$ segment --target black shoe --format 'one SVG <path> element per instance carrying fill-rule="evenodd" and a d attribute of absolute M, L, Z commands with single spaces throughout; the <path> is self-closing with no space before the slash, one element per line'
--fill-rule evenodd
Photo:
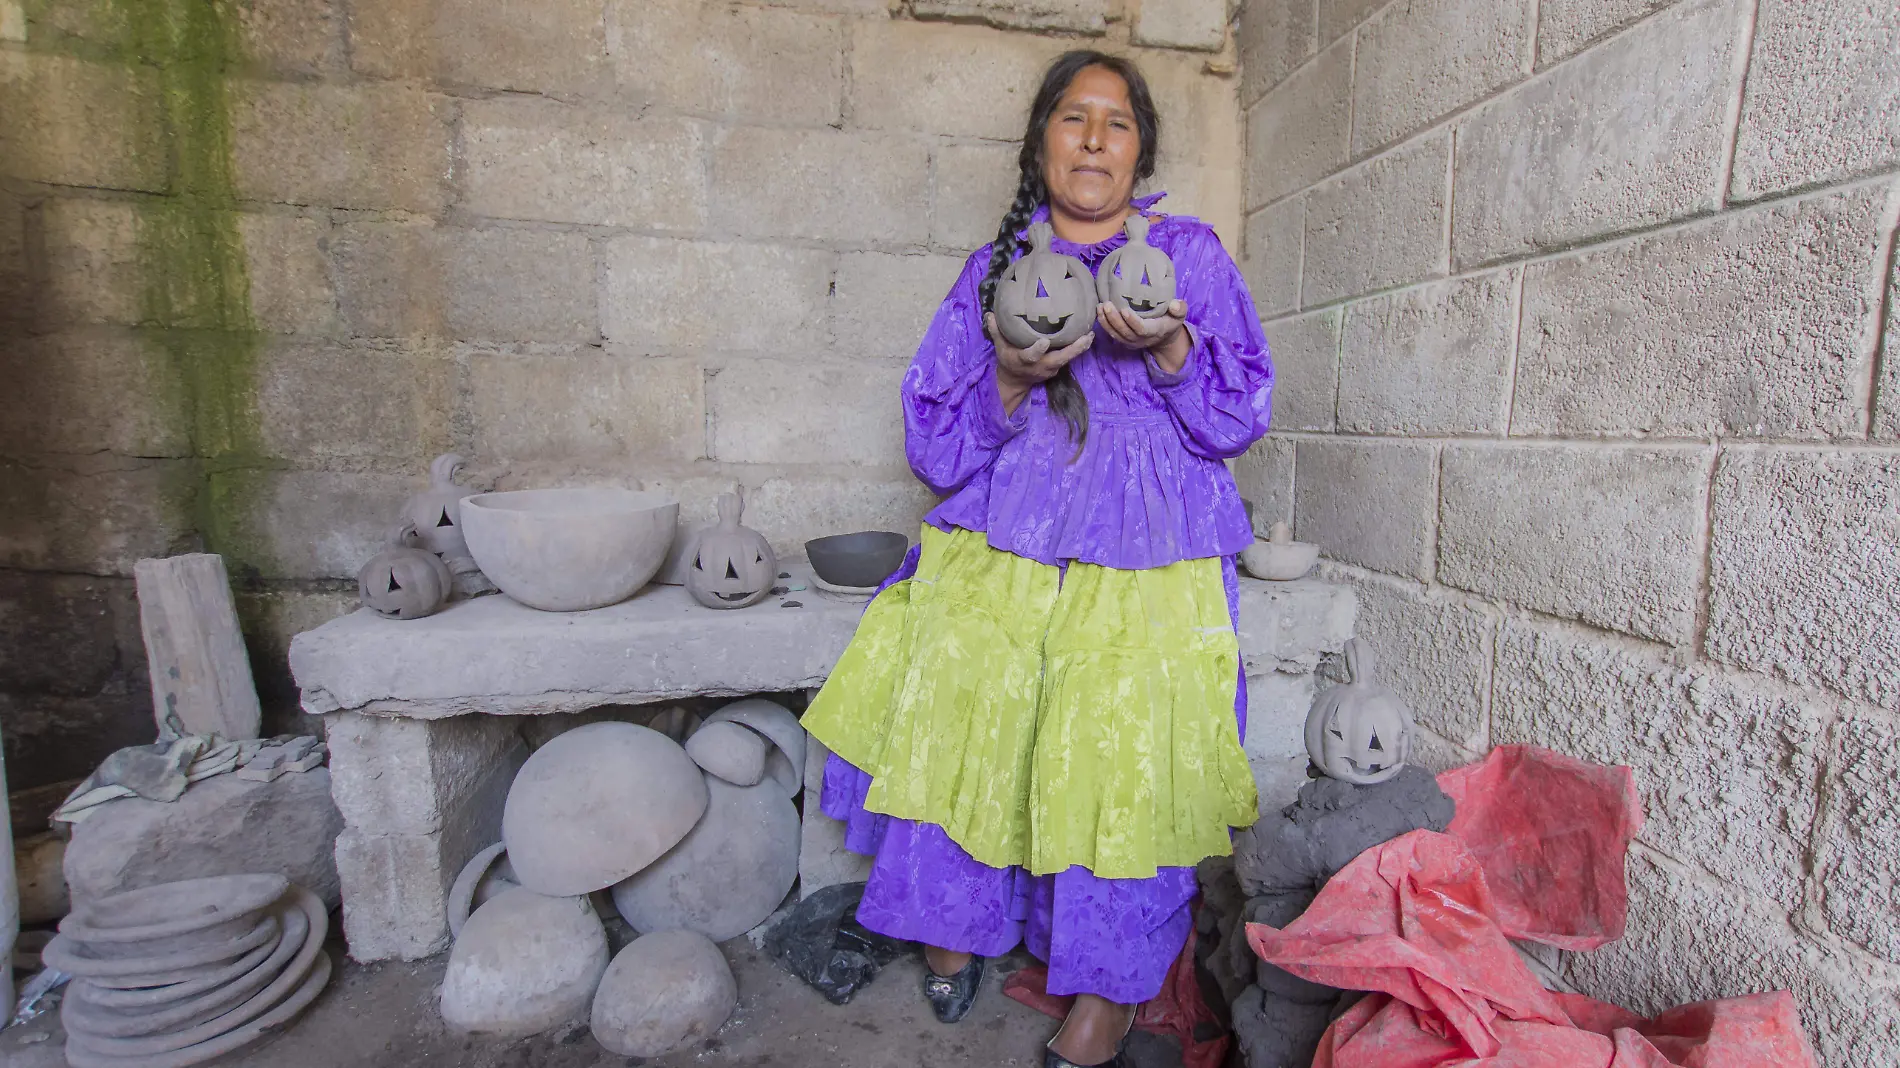
<path fill-rule="evenodd" d="M 982 984 L 984 972 L 984 958 L 973 954 L 968 964 L 953 976 L 941 976 L 930 970 L 927 964 L 923 981 L 923 993 L 940 1021 L 947 1024 L 960 1021 L 970 1009 Z"/>
<path fill-rule="evenodd" d="M 1126 1057 L 1125 1046 L 1118 1048 L 1116 1053 L 1110 1060 L 1094 1066 L 1083 1066 L 1077 1065 L 1056 1053 L 1051 1046 L 1045 1048 L 1045 1055 L 1043 1061 L 1043 1068 L 1132 1068 L 1132 1062 Z"/>

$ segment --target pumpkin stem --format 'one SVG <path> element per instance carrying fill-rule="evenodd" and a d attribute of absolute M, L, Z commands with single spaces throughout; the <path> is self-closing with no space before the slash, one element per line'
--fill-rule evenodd
<path fill-rule="evenodd" d="M 722 494 L 718 497 L 716 505 L 719 521 L 719 526 L 723 529 L 735 529 L 740 526 L 744 504 L 742 487 L 736 486 L 732 492 Z"/>
<path fill-rule="evenodd" d="M 1372 649 L 1358 638 L 1351 638 L 1346 642 L 1343 651 L 1349 685 L 1367 685 L 1373 682 L 1377 664 L 1376 657 Z"/>
<path fill-rule="evenodd" d="M 1124 223 L 1124 229 L 1127 234 L 1129 246 L 1147 244 L 1147 236 L 1150 226 L 1150 220 L 1138 212 L 1129 214 Z"/>
<path fill-rule="evenodd" d="M 432 488 L 440 490 L 454 488 L 454 478 L 463 464 L 463 458 L 455 454 L 444 454 L 434 459 L 430 465 L 430 478 Z"/>
<path fill-rule="evenodd" d="M 1053 226 L 1046 222 L 1039 222 L 1029 226 L 1028 235 L 1034 252 L 1047 252 L 1051 251 L 1054 234 Z"/>
<path fill-rule="evenodd" d="M 414 521 L 405 521 L 391 530 L 388 537 L 389 546 L 397 548 L 407 548 L 419 546 L 420 540 Z"/>

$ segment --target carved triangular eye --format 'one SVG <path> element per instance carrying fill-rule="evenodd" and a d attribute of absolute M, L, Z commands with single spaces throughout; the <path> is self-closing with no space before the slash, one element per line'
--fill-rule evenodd
<path fill-rule="evenodd" d="M 1037 298 L 1047 299 L 1049 295 L 1041 279 L 1037 278 Z"/>
<path fill-rule="evenodd" d="M 1383 746 L 1375 731 L 1371 736 L 1368 746 L 1369 751 L 1374 751 L 1383 752 Z"/>
<path fill-rule="evenodd" d="M 731 580 L 737 580 L 739 577 L 733 564 L 728 560 L 725 577 Z"/>
<path fill-rule="evenodd" d="M 454 524 L 445 508 L 442 511 L 438 520 L 435 524 L 436 527 L 453 527 Z"/>
<path fill-rule="evenodd" d="M 1343 741 L 1343 734 L 1338 729 L 1334 728 L 1335 729 L 1329 729 L 1329 733 L 1334 737 Z"/>
<path fill-rule="evenodd" d="M 1143 272 L 1140 285 L 1147 286 L 1152 284 L 1148 272 L 1145 266 Z"/>
<path fill-rule="evenodd" d="M 395 592 L 399 591 L 403 588 L 397 580 L 393 572 L 391 572 L 388 582 L 388 592 Z"/>

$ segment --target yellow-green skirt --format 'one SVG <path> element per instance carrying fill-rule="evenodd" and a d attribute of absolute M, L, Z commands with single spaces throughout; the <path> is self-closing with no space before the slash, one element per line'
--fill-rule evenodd
<path fill-rule="evenodd" d="M 994 867 L 1022 866 L 1037 875 L 1080 865 L 1102 878 L 1141 878 L 1231 851 L 1228 828 L 1253 824 L 1258 800 L 1234 716 L 1239 655 L 1217 559 L 1199 559 L 1136 572 L 1074 562 L 1064 575 L 1056 568 L 989 547 L 983 533 L 925 527 L 916 575 L 887 589 L 868 606 L 854 637 L 802 721 L 813 736 L 873 778 L 865 803 L 868 810 L 939 826 L 975 860 Z"/>

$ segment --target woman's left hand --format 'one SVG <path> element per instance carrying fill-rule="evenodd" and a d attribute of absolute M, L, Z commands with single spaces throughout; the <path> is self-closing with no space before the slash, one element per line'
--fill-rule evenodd
<path fill-rule="evenodd" d="M 1109 303 L 1099 304 L 1097 312 L 1098 320 L 1109 335 L 1122 345 L 1134 350 L 1151 352 L 1164 371 L 1177 372 L 1184 365 L 1191 348 L 1191 337 L 1185 329 L 1187 307 L 1184 301 L 1177 299 L 1169 304 L 1166 314 L 1153 318 L 1142 318 Z"/>

